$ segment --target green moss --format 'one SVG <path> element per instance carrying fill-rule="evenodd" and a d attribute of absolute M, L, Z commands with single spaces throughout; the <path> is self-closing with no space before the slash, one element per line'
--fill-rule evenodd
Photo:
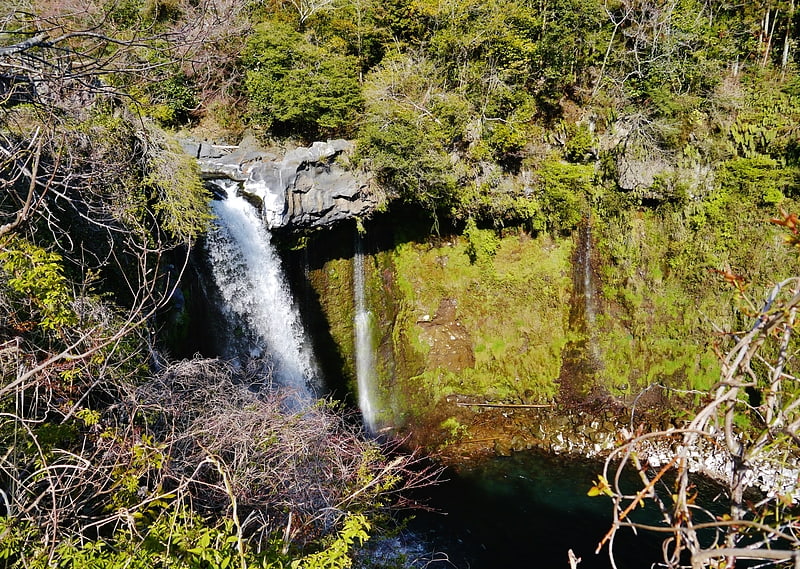
<path fill-rule="evenodd" d="M 328 261 L 323 268 L 313 271 L 310 276 L 312 285 L 319 294 L 320 301 L 328 323 L 331 336 L 334 340 L 337 346 L 341 360 L 345 366 L 343 370 L 345 377 L 354 382 L 355 376 L 354 320 L 353 267 L 351 259 L 339 258 Z"/>
<path fill-rule="evenodd" d="M 732 271 L 753 283 L 755 298 L 761 297 L 760 287 L 766 287 L 775 280 L 793 274 L 800 268 L 794 254 L 782 244 L 777 232 L 767 221 L 775 213 L 758 207 L 762 201 L 762 192 L 734 186 L 723 176 L 719 186 L 701 200 L 682 204 L 665 205 L 655 210 L 629 211 L 614 218 L 597 220 L 598 251 L 605 315 L 597 320 L 596 335 L 603 366 L 598 379 L 616 395 L 633 395 L 654 382 L 678 389 L 707 389 L 719 378 L 719 362 L 714 350 L 715 330 L 735 330 L 739 324 L 736 319 L 737 291 L 718 276 L 717 271 Z"/>
<path fill-rule="evenodd" d="M 379 381 L 386 423 L 421 422 L 434 428 L 452 412 L 444 406 L 456 396 L 476 400 L 536 403 L 565 394 L 560 380 L 580 373 L 568 396 L 582 398 L 606 394 L 630 401 L 651 384 L 663 385 L 668 392 L 709 389 L 719 377 L 715 329 L 736 330 L 748 324 L 736 313 L 737 293 L 717 273 L 730 270 L 753 282 L 755 299 L 772 280 L 795 274 L 800 265 L 768 220 L 774 213 L 760 207 L 763 193 L 735 187 L 723 179 L 702 198 L 663 204 L 656 208 L 621 208 L 593 216 L 591 258 L 596 315 L 588 321 L 570 317 L 581 290 L 572 280 L 584 278 L 575 271 L 575 236 L 532 235 L 516 229 L 499 232 L 468 224 L 464 236 L 437 237 L 424 242 L 406 241 L 366 259 L 367 300 L 375 318 Z M 323 304 L 348 370 L 354 369 L 352 320 L 352 264 L 339 258 L 326 264 Z M 614 190 L 608 190 L 607 197 L 623 202 Z M 783 206 L 795 209 L 789 197 Z"/>
<path fill-rule="evenodd" d="M 444 438 L 444 445 L 454 444 L 458 442 L 463 438 L 468 436 L 468 426 L 463 424 L 456 418 L 451 416 L 440 423 L 439 428 L 445 433 Z"/>
<path fill-rule="evenodd" d="M 470 262 L 470 245 L 466 240 L 454 237 L 438 246 L 404 244 L 394 251 L 394 265 L 405 308 L 404 318 L 398 318 L 397 338 L 406 340 L 419 355 L 425 356 L 425 371 L 401 386 L 402 393 L 410 397 L 412 406 L 418 396 L 420 402 L 435 403 L 452 394 L 462 394 L 494 400 L 520 400 L 527 395 L 544 401 L 554 396 L 561 363 L 561 349 L 566 344 L 569 289 L 569 262 L 572 244 L 570 240 L 554 240 L 546 236 L 532 238 L 523 233 L 513 233 L 499 239 L 494 255 L 477 264 Z M 442 328 L 446 344 L 449 335 L 454 344 L 438 350 L 425 343 L 424 337 L 432 335 L 425 330 Z M 469 354 L 454 360 L 453 354 L 462 352 L 467 341 Z M 452 314 L 441 307 L 456 306 Z M 463 333 L 447 331 L 462 329 Z"/>

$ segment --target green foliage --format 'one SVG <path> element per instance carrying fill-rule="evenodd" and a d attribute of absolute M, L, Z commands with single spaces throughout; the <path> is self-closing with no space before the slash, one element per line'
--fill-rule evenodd
<path fill-rule="evenodd" d="M 757 158 L 761 155 L 766 155 L 779 160 L 797 160 L 796 149 L 800 140 L 800 130 L 798 126 L 800 119 L 800 96 L 780 88 L 782 84 L 767 77 L 752 77 L 752 83 L 743 85 L 745 91 L 740 109 L 732 123 L 728 127 L 728 134 L 733 145 L 734 152 L 739 156 L 746 158 Z"/>
<path fill-rule="evenodd" d="M 597 142 L 593 134 L 586 123 L 580 123 L 576 125 L 568 125 L 565 129 L 567 137 L 564 149 L 565 157 L 571 162 L 583 163 L 587 162 L 592 158 Z"/>
<path fill-rule="evenodd" d="M 109 20 L 122 28 L 133 28 L 142 24 L 142 17 L 141 13 L 144 7 L 144 0 L 112 0 L 108 2 L 106 7 Z"/>
<path fill-rule="evenodd" d="M 77 322 L 77 317 L 71 308 L 72 292 L 64 275 L 62 258 L 59 254 L 50 252 L 23 239 L 10 239 L 0 249 L 0 263 L 7 276 L 7 283 L 27 308 L 25 312 L 17 315 L 17 319 L 34 320 L 43 330 L 56 332 Z"/>
<path fill-rule="evenodd" d="M 177 126 L 188 122 L 190 118 L 189 113 L 199 105 L 196 91 L 187 77 L 181 73 L 173 73 L 163 80 L 153 83 L 147 87 L 150 98 L 150 114 L 164 126 Z"/>
<path fill-rule="evenodd" d="M 155 567 L 174 569 L 193 569 L 198 567 L 220 569 L 278 569 L 285 566 L 283 556 L 277 547 L 259 551 L 248 548 L 241 552 L 239 538 L 231 519 L 215 523 L 203 519 L 186 508 L 179 506 L 174 507 L 161 499 L 151 503 L 144 512 L 138 511 L 134 515 L 136 530 L 117 530 L 112 537 L 85 542 L 65 541 L 59 544 L 50 558 L 42 541 L 36 551 L 29 551 L 24 566 L 17 548 L 24 543 L 31 543 L 38 530 L 25 524 L 15 524 L 8 518 L 0 517 L 0 559 L 8 569 L 26 568 L 41 569 L 48 567 L 85 567 L 89 569 L 111 569 L 122 567 L 133 569 L 148 569 Z M 369 537 L 370 524 L 364 515 L 354 514 L 346 516 L 339 534 L 330 545 L 320 551 L 295 558 L 289 566 L 293 569 L 346 569 L 352 566 L 351 551 L 354 546 L 361 546 Z"/>
<path fill-rule="evenodd" d="M 75 413 L 76 418 L 80 419 L 86 427 L 92 427 L 98 424 L 100 420 L 101 414 L 97 411 L 89 409 L 82 409 Z"/>
<path fill-rule="evenodd" d="M 39 531 L 25 524 L 16 524 L 7 518 L 0 518 L 0 559 L 11 560 L 8 569 L 22 568 L 43 569 L 47 567 L 85 567 L 89 569 L 114 569 L 118 568 L 143 569 L 158 567 L 173 569 L 193 569 L 199 567 L 222 569 L 281 567 L 276 561 L 278 552 L 272 551 L 259 554 L 248 550 L 243 559 L 238 549 L 238 539 L 231 520 L 209 523 L 187 509 L 179 506 L 172 509 L 162 499 L 151 503 L 144 512 L 138 511 L 133 515 L 136 525 L 136 530 L 118 529 L 112 537 L 93 541 L 62 541 L 55 549 L 51 559 L 42 540 L 35 551 L 27 551 L 24 564 L 13 549 L 15 545 L 35 543 L 31 534 L 36 535 Z"/>
<path fill-rule="evenodd" d="M 432 30 L 436 11 L 432 4 L 411 0 L 394 0 L 386 3 L 386 19 L 393 36 L 409 47 L 423 43 L 428 39 Z"/>
<path fill-rule="evenodd" d="M 782 167 L 778 161 L 767 156 L 760 155 L 750 158 L 739 158 L 728 161 L 721 165 L 719 175 L 719 183 L 721 188 L 736 193 L 738 197 L 745 197 L 754 201 L 759 205 L 775 205 L 781 202 L 784 195 L 794 195 L 800 181 L 800 171 L 795 168 Z"/>
<path fill-rule="evenodd" d="M 464 236 L 467 241 L 466 252 L 472 263 L 484 263 L 490 261 L 497 251 L 500 242 L 494 231 L 482 229 L 479 230 L 474 220 L 471 217 L 467 222 L 464 232 Z"/>
<path fill-rule="evenodd" d="M 246 71 L 244 83 L 252 120 L 281 134 L 296 133 L 312 138 L 319 136 L 348 133 L 362 105 L 361 88 L 358 79 L 358 59 L 353 56 L 337 54 L 310 42 L 301 34 L 287 24 L 275 21 L 261 24 L 249 38 L 242 56 L 242 61 Z"/>
<path fill-rule="evenodd" d="M 118 465 L 111 474 L 114 481 L 114 491 L 111 498 L 111 504 L 114 509 L 134 506 L 140 501 L 139 490 L 151 471 L 157 471 L 163 468 L 166 458 L 164 451 L 167 445 L 157 442 L 151 435 L 143 434 L 138 440 L 131 442 L 119 440 L 123 444 L 131 444 L 130 463 Z M 116 434 L 107 430 L 102 436 L 110 438 L 117 438 Z"/>
<path fill-rule="evenodd" d="M 593 183 L 594 171 L 593 166 L 574 165 L 557 161 L 547 160 L 537 171 L 539 200 L 542 205 L 542 210 L 546 217 L 547 227 L 554 231 L 568 231 L 576 227 L 583 215 L 586 207 L 587 197 Z"/>
<path fill-rule="evenodd" d="M 713 8 L 697 0 L 680 0 L 671 8 L 656 6 L 649 13 L 637 10 L 627 15 L 631 21 L 626 33 L 615 36 L 622 45 L 613 51 L 615 72 L 625 77 L 626 93 L 635 100 L 647 97 L 660 115 L 671 117 L 685 107 L 675 105 L 675 95 L 706 95 L 720 79 L 726 64 L 738 55 L 737 38 L 731 33 L 730 22 L 725 16 L 715 18 L 709 13 Z M 669 33 L 664 34 L 664 29 L 669 29 Z"/>
<path fill-rule="evenodd" d="M 514 121 L 502 122 L 491 123 L 487 126 L 484 139 L 494 158 L 501 161 L 509 155 L 514 155 L 520 153 L 528 141 L 527 132 Z"/>
<path fill-rule="evenodd" d="M 109 21 L 125 30 L 140 30 L 175 21 L 183 14 L 180 5 L 176 0 L 110 0 L 104 5 Z"/>
<path fill-rule="evenodd" d="M 197 164 L 192 157 L 184 153 L 176 141 L 155 130 L 150 130 L 154 141 L 154 151 L 149 155 L 148 172 L 144 182 L 151 192 L 152 209 L 158 217 L 161 227 L 174 239 L 181 242 L 195 239 L 206 230 L 211 219 L 209 207 L 209 193 L 200 177 Z"/>
<path fill-rule="evenodd" d="M 358 137 L 358 151 L 362 158 L 368 159 L 370 167 L 384 186 L 408 202 L 421 204 L 427 211 L 445 210 L 457 203 L 457 180 L 453 173 L 453 165 L 449 155 L 463 133 L 467 102 L 461 98 L 445 92 L 440 85 L 440 78 L 430 61 L 417 61 L 410 57 L 398 57 L 385 62 L 383 67 L 371 75 L 365 89 L 369 99 L 366 116 Z"/>
<path fill-rule="evenodd" d="M 177 21 L 182 14 L 182 9 L 178 0 L 146 0 L 142 8 L 142 16 L 145 21 L 151 21 L 157 23 L 161 23 Z"/>
<path fill-rule="evenodd" d="M 369 122 L 361 131 L 358 143 L 360 153 L 369 157 L 370 165 L 375 171 L 381 183 L 390 190 L 400 195 L 405 201 L 419 204 L 429 211 L 445 208 L 453 202 L 453 196 L 456 186 L 456 181 L 452 175 L 448 159 L 436 138 L 427 136 L 425 132 L 421 132 L 416 122 L 410 117 L 398 116 L 383 125 Z"/>
<path fill-rule="evenodd" d="M 357 543 L 360 547 L 369 537 L 370 525 L 365 516 L 358 514 L 347 515 L 343 523 L 343 526 L 334 542 L 323 550 L 309 555 L 303 558 L 292 561 L 290 569 L 346 569 L 352 567 L 351 549 Z"/>
<path fill-rule="evenodd" d="M 518 106 L 532 97 L 541 111 L 547 114 L 554 113 L 568 86 L 579 79 L 598 54 L 595 37 L 602 21 L 602 11 L 597 2 L 580 0 L 560 0 L 543 4 L 525 5 L 505 0 L 478 2 L 474 0 L 456 0 L 439 5 L 435 15 L 438 24 L 430 40 L 430 50 L 452 84 L 462 85 L 472 104 L 485 110 L 485 116 L 495 120 L 506 120 Z"/>
<path fill-rule="evenodd" d="M 334 3 L 335 9 L 317 11 L 307 22 L 308 28 L 313 28 L 314 36 L 331 50 L 356 57 L 359 63 L 358 70 L 363 74 L 378 65 L 395 39 L 389 26 L 389 12 L 394 5 L 372 0 L 350 0 Z"/>

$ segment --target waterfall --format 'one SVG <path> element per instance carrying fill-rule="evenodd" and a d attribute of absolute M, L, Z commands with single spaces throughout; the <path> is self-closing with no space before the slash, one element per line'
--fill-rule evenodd
<path fill-rule="evenodd" d="M 240 358 L 257 358 L 267 360 L 271 366 L 272 378 L 279 384 L 292 390 L 298 403 L 311 401 L 315 393 L 318 373 L 301 320 L 282 270 L 281 261 L 271 240 L 271 236 L 255 209 L 243 198 L 237 195 L 238 184 L 230 181 L 215 181 L 228 198 L 211 203 L 216 218 L 215 227 L 207 236 L 206 247 L 211 264 L 212 274 L 224 304 L 222 308 L 229 329 L 225 339 L 227 357 Z"/>
<path fill-rule="evenodd" d="M 363 242 L 357 231 L 356 236 L 353 266 L 353 281 L 355 312 L 354 319 L 356 374 L 359 405 L 365 426 L 369 433 L 374 433 L 376 428 L 376 413 L 374 395 L 376 376 L 376 357 L 373 337 L 372 316 L 366 305 L 365 294 L 365 279 Z"/>
<path fill-rule="evenodd" d="M 584 227 L 578 231 L 574 255 L 573 274 L 573 288 L 570 306 L 569 321 L 570 330 L 576 335 L 567 343 L 562 352 L 562 365 L 559 378 L 561 398 L 567 401 L 572 400 L 580 401 L 589 396 L 595 383 L 595 376 L 602 366 L 602 359 L 597 343 L 597 338 L 595 329 L 597 313 L 596 284 L 592 268 L 592 242 L 591 219 L 587 218 Z"/>
<path fill-rule="evenodd" d="M 582 267 L 583 275 L 583 290 L 585 315 L 589 328 L 594 325 L 596 313 L 594 302 L 594 290 L 592 280 L 592 247 L 591 222 L 587 220 L 587 224 L 583 233 L 583 240 L 582 249 L 579 253 L 579 263 Z"/>

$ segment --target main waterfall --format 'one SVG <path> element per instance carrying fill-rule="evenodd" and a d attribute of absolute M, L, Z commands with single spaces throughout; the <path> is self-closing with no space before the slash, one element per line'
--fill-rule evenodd
<path fill-rule="evenodd" d="M 238 183 L 229 181 L 216 181 L 216 185 L 225 193 L 226 199 L 212 201 L 212 209 L 216 216 L 215 227 L 208 235 L 206 245 L 213 277 L 223 301 L 222 311 L 227 321 L 227 328 L 225 341 L 226 357 L 237 358 L 258 358 L 267 361 L 272 369 L 272 377 L 277 383 L 294 391 L 296 398 L 301 402 L 311 401 L 317 389 L 318 371 L 301 320 L 282 270 L 281 261 L 272 243 L 270 234 L 254 208 L 243 198 L 237 194 Z"/>
<path fill-rule="evenodd" d="M 376 426 L 376 414 L 374 396 L 376 373 L 376 359 L 371 320 L 372 316 L 366 304 L 363 241 L 358 233 L 356 237 L 353 267 L 353 281 L 355 308 L 354 328 L 355 332 L 355 353 L 358 400 L 365 427 L 369 433 L 374 433 Z"/>

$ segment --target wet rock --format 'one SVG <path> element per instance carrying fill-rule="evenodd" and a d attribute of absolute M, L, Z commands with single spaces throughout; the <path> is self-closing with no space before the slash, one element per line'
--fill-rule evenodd
<path fill-rule="evenodd" d="M 526 441 L 524 437 L 517 435 L 512 437 L 510 445 L 512 450 L 515 452 L 519 452 L 530 448 L 530 445 Z"/>
<path fill-rule="evenodd" d="M 503 456 L 507 457 L 512 455 L 513 449 L 511 443 L 507 440 L 503 439 L 499 439 L 495 441 L 494 452 L 499 456 Z"/>
<path fill-rule="evenodd" d="M 416 322 L 421 329 L 419 338 L 431 347 L 427 357 L 427 369 L 444 369 L 455 372 L 475 366 L 471 334 L 460 322 L 457 315 L 457 305 L 454 299 L 442 299 L 434 317 L 428 320 L 423 319 Z"/>

